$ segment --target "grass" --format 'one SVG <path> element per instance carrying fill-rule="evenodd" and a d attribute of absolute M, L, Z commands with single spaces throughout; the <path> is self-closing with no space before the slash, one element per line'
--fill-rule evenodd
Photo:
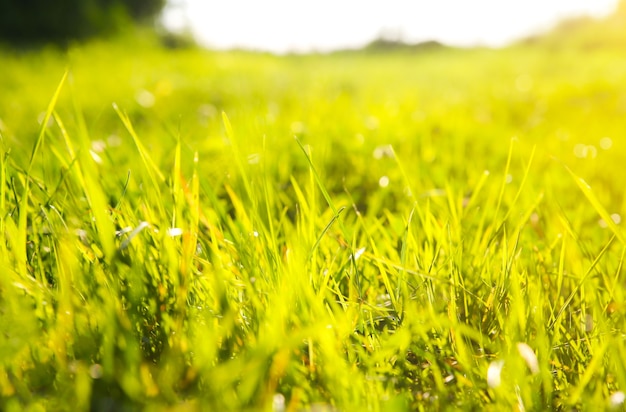
<path fill-rule="evenodd" d="M 522 44 L 502 50 L 447 50 L 419 53 L 277 56 L 241 52 L 165 51 L 147 39 L 74 46 L 66 54 L 53 49 L 21 53 L 4 50 L 0 72 L 0 227 L 6 238 L 0 245 L 0 406 L 2 410 L 377 410 L 488 409 L 546 410 L 622 408 L 626 377 L 624 274 L 625 235 L 620 221 L 626 209 L 619 171 L 623 163 L 626 102 L 626 64 L 615 47 L 584 49 L 557 47 Z"/>

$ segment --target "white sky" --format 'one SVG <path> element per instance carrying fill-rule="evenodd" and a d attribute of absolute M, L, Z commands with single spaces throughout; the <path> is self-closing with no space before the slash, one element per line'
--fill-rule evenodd
<path fill-rule="evenodd" d="M 166 26 L 175 29 L 185 26 L 190 28 L 200 43 L 215 48 L 243 47 L 277 52 L 321 50 L 361 46 L 375 38 L 383 31 L 401 34 L 405 41 L 437 40 L 454 45 L 476 45 L 501 46 L 512 40 L 552 27 L 559 19 L 584 14 L 602 16 L 614 11 L 619 0 L 389 0 L 383 1 L 355 0 L 171 0 L 164 19 Z"/>

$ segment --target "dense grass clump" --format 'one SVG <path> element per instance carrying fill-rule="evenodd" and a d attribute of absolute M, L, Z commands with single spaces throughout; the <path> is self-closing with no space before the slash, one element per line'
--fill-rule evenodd
<path fill-rule="evenodd" d="M 67 52 L 3 52 L 0 70 L 0 227 L 5 239 L 0 245 L 0 410 L 282 410 L 587 409 L 622 407 L 626 382 L 625 312 L 623 264 L 626 242 L 621 220 L 626 208 L 620 173 L 626 151 L 626 63 L 617 49 L 600 47 L 581 53 L 557 46 L 526 45 L 500 50 L 437 50 L 415 53 L 286 56 L 193 50 L 165 51 L 145 40 L 129 48 L 119 43 L 83 45 Z"/>

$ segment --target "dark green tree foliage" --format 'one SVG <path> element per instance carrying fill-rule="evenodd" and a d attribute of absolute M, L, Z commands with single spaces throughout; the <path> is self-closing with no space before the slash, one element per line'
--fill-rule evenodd
<path fill-rule="evenodd" d="M 149 22 L 156 17 L 165 5 L 165 0 L 0 0 L 0 40 L 15 43 L 51 42 L 60 43 L 73 39 L 81 39 L 93 36 L 110 34 L 120 30 L 130 22 Z"/>
<path fill-rule="evenodd" d="M 132 17 L 136 20 L 142 20 L 149 19 L 153 17 L 159 13 L 165 5 L 166 0 L 124 0 L 122 3 L 127 7 L 128 11 Z"/>

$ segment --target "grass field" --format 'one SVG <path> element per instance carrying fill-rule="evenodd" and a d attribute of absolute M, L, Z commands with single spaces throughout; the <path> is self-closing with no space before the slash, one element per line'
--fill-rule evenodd
<path fill-rule="evenodd" d="M 249 52 L 213 52 L 194 49 L 165 50 L 148 38 L 27 52 L 0 51 L 0 228 L 6 240 L 0 243 L 0 410 L 139 410 L 396 411 L 446 409 L 524 410 L 623 409 L 626 369 L 624 266 L 626 201 L 621 173 L 626 159 L 626 42 L 589 43 L 584 32 L 564 46 L 561 34 L 501 50 L 437 50 L 419 53 L 345 53 L 283 57 Z"/>

